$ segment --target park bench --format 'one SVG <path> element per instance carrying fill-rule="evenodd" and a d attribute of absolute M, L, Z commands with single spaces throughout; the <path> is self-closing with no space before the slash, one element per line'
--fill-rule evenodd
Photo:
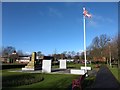
<path fill-rule="evenodd" d="M 95 68 L 100 68 L 100 66 L 101 65 L 97 64 L 96 63 Z"/>
<path fill-rule="evenodd" d="M 111 63 L 112 68 L 115 67 L 117 67 L 118 69 L 118 64 L 113 63 L 112 65 Z"/>
<path fill-rule="evenodd" d="M 77 79 L 74 79 L 72 82 L 72 90 L 76 90 L 77 89 L 82 90 L 82 85 L 86 75 L 86 73 L 83 75 L 79 75 L 81 76 Z"/>

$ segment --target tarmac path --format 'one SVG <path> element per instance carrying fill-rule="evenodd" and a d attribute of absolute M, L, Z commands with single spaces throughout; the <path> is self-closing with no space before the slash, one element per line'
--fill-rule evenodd
<path fill-rule="evenodd" d="M 94 84 L 93 83 L 92 88 L 111 88 L 109 89 L 114 88 L 114 90 L 118 89 L 119 90 L 120 90 L 120 84 L 113 75 L 112 72 L 108 69 L 109 68 L 105 66 L 101 66 L 100 69 L 97 74 Z"/>

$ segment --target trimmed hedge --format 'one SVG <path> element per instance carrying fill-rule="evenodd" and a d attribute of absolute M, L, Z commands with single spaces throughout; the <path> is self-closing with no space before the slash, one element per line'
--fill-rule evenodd
<path fill-rule="evenodd" d="M 38 82 L 45 80 L 44 79 L 43 75 L 39 73 L 24 73 L 24 74 L 9 76 L 7 76 L 3 77 L 2 82 L 2 86 L 5 87 L 12 87 L 26 85 L 32 84 Z"/>
<path fill-rule="evenodd" d="M 2 67 L 2 69 L 6 69 L 17 68 L 21 68 L 26 66 L 28 64 L 3 64 Z"/>

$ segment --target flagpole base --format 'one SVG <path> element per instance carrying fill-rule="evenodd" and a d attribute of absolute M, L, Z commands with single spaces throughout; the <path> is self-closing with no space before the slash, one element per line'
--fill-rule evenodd
<path fill-rule="evenodd" d="M 81 69 L 88 70 L 92 70 L 92 68 L 90 67 L 85 67 L 81 66 Z"/>

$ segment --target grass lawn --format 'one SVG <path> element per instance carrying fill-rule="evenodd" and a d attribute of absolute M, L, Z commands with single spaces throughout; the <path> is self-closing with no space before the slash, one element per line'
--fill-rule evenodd
<path fill-rule="evenodd" d="M 118 71 L 119 71 L 117 67 L 112 67 L 114 68 L 110 67 L 109 68 L 110 70 L 117 80 L 120 82 L 119 77 Z"/>
<path fill-rule="evenodd" d="M 40 82 L 37 82 L 29 85 L 25 85 L 14 87 L 17 88 L 54 88 L 52 89 L 59 88 L 67 88 L 68 90 L 71 89 L 72 80 L 75 79 L 77 79 L 80 75 L 64 74 L 44 74 L 46 73 L 42 74 L 42 75 L 44 78 L 44 80 Z M 22 68 L 16 68 L 14 69 L 8 69 L 2 70 L 2 75 L 3 77 L 7 77 L 7 78 L 11 77 L 11 76 L 16 78 L 16 76 L 22 75 L 26 74 L 22 72 L 8 72 L 11 70 L 19 70 Z M 84 64 L 77 64 L 71 63 L 67 63 L 67 68 L 70 69 L 74 68 L 75 69 L 80 69 L 81 66 L 84 66 Z M 86 86 L 90 86 L 93 82 L 95 78 L 96 77 L 88 77 L 87 79 L 86 77 L 84 84 L 84 89 Z M 53 68 L 59 68 L 59 65 L 55 65 L 53 66 L 51 67 Z M 87 66 L 91 66 L 93 69 L 95 65 L 93 64 L 90 65 L 89 63 Z M 28 73 L 31 74 L 35 74 L 33 73 Z M 40 72 L 39 74 L 41 75 Z"/>
<path fill-rule="evenodd" d="M 64 74 L 43 74 L 44 80 L 43 81 L 28 85 L 19 86 L 11 88 L 11 90 L 14 88 L 14 89 L 17 88 L 27 88 L 25 89 L 30 88 L 38 88 L 45 89 L 46 87 L 46 89 L 50 88 L 54 89 L 59 88 L 70 90 L 71 88 L 72 80 L 75 79 L 76 79 L 80 76 L 78 75 Z M 94 81 L 95 77 L 88 77 L 84 80 L 83 87 L 83 88 L 90 87 Z M 22 73 L 18 72 L 20 73 L 13 72 L 9 72 L 8 76 L 6 77 L 10 77 L 11 75 L 15 76 L 18 75 L 22 75 L 26 73 Z M 32 73 L 31 73 L 29 74 L 34 74 Z M 7 72 L 6 73 L 7 75 Z"/>
<path fill-rule="evenodd" d="M 43 81 L 28 85 L 26 85 L 15 87 L 18 88 L 69 88 L 67 89 L 71 88 L 72 80 L 78 78 L 79 75 L 75 75 L 65 74 L 42 74 L 43 78 L 44 76 L 44 80 Z M 16 76 L 21 75 L 23 75 L 27 73 L 17 72 L 9 72 L 4 70 L 3 75 L 3 77 L 7 77 L 8 78 L 12 76 L 13 78 L 15 76 L 16 79 Z M 33 74 L 35 73 L 31 73 L 29 74 Z M 40 73 L 39 74 L 41 75 Z"/>
<path fill-rule="evenodd" d="M 8 71 L 20 70 L 22 69 L 20 68 L 15 68 L 13 69 L 9 69 L 1 70 L 2 72 L 2 76 L 7 76 L 18 75 L 16 74 L 20 75 L 18 74 L 24 74 L 20 72 L 10 72 Z"/>
<path fill-rule="evenodd" d="M 31 85 L 27 85 L 18 87 L 19 88 L 71 88 L 72 80 L 78 77 L 78 75 L 74 75 L 60 74 L 44 74 L 44 80 L 41 82 L 35 83 Z"/>

